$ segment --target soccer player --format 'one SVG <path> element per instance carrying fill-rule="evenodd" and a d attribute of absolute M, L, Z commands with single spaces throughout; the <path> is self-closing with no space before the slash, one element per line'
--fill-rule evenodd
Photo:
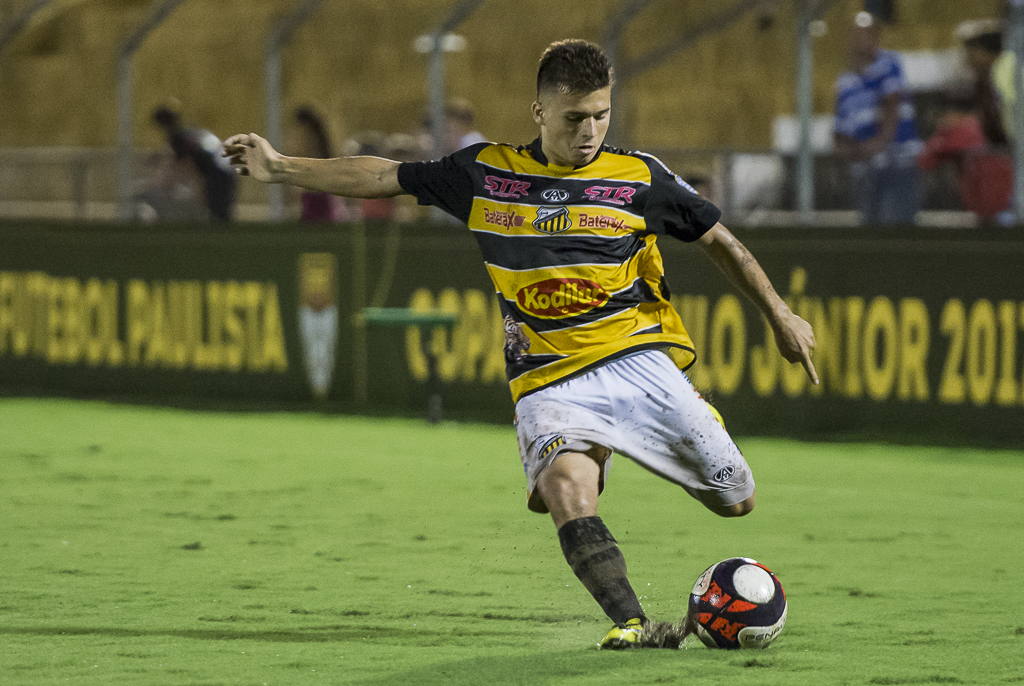
<path fill-rule="evenodd" d="M 802 364 L 814 382 L 818 381 L 810 356 L 815 344 L 812 329 L 783 302 L 752 255 L 718 220 L 721 213 L 651 155 L 604 146 L 611 110 L 612 69 L 600 47 L 578 39 L 549 45 L 540 60 L 532 115 L 541 133 L 530 145 L 516 147 L 481 142 L 434 162 L 401 163 L 370 156 L 317 160 L 283 157 L 257 134 L 235 135 L 225 142 L 225 154 L 239 172 L 266 183 L 286 183 L 351 197 L 385 197 L 407 193 L 466 222 L 478 242 L 504 315 L 506 367 L 516 411 L 516 424 L 531 510 L 551 514 L 566 561 L 615 625 L 602 642 L 604 649 L 651 645 L 651 625 L 628 581 L 625 561 L 617 543 L 598 515 L 598 496 L 604 487 L 612 453 L 619 453 L 679 486 L 713 512 L 725 518 L 746 515 L 755 505 L 754 481 L 745 460 L 719 420 L 682 373 L 696 358 L 692 342 L 670 302 L 656 238 L 665 235 L 697 244 L 760 309 L 772 325 L 777 346 L 788 361 Z"/>

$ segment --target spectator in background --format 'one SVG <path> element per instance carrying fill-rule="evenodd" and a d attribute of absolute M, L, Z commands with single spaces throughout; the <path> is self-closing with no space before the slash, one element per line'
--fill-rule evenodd
<path fill-rule="evenodd" d="M 472 106 L 466 99 L 455 98 L 448 101 L 444 109 L 444 137 L 443 146 L 445 154 L 449 154 L 473 144 L 488 141 L 474 126 L 474 112 Z"/>
<path fill-rule="evenodd" d="M 921 148 L 914 121 L 914 108 L 907 95 L 902 67 L 896 53 L 881 49 L 878 22 L 870 13 L 857 13 L 851 36 L 848 71 L 842 73 L 836 83 L 837 97 L 835 128 L 836 152 L 849 162 L 854 202 L 864 224 L 870 225 L 912 223 L 920 204 L 920 181 L 915 159 Z"/>
<path fill-rule="evenodd" d="M 147 178 L 144 189 L 133 197 L 136 220 L 145 223 L 170 221 L 191 222 L 206 220 L 206 211 L 200 198 L 201 190 L 190 163 L 178 160 L 170 150 L 165 149 L 154 153 L 148 157 L 146 166 Z"/>
<path fill-rule="evenodd" d="M 982 122 L 975 113 L 976 91 L 954 91 L 944 95 L 943 112 L 938 123 L 938 128 L 925 144 L 924 150 L 918 157 L 918 165 L 925 170 L 934 170 L 947 163 L 954 165 L 957 173 L 958 186 L 963 207 L 976 215 L 983 224 L 992 224 L 999 214 L 1008 208 L 1012 194 L 1013 176 L 1012 162 L 1006 150 L 993 148 L 987 140 Z"/>
<path fill-rule="evenodd" d="M 190 163 L 197 174 L 201 177 L 205 204 L 211 218 L 218 221 L 231 221 L 233 217 L 236 189 L 236 179 L 233 171 L 220 154 L 222 142 L 211 132 L 204 129 L 182 126 L 179 113 L 167 107 L 159 107 L 152 115 L 154 123 L 164 130 L 169 144 L 177 161 Z"/>
<path fill-rule="evenodd" d="M 373 222 L 385 222 L 393 220 L 395 201 L 393 197 L 386 197 L 382 198 L 364 198 L 358 200 L 360 211 L 361 219 Z M 355 155 L 363 156 L 382 157 L 386 149 L 387 138 L 382 132 L 370 130 L 360 133 L 355 137 L 356 149 Z"/>
<path fill-rule="evenodd" d="M 386 137 L 384 144 L 384 157 L 401 162 L 410 162 L 423 161 L 429 157 L 429 152 L 422 149 L 418 138 L 414 134 L 400 133 L 395 133 Z M 424 217 L 424 210 L 412 196 L 407 195 L 393 197 L 392 217 L 397 224 L 408 224 Z"/>
<path fill-rule="evenodd" d="M 967 64 L 974 78 L 973 105 L 979 118 L 986 141 L 991 145 L 1004 146 L 1008 144 L 1008 138 L 1001 115 L 999 98 L 993 84 L 992 73 L 993 66 L 1003 51 L 1003 23 L 995 18 L 963 22 L 957 27 L 957 34 L 962 42 Z"/>
<path fill-rule="evenodd" d="M 331 141 L 324 122 L 317 112 L 310 107 L 299 107 L 295 113 L 295 122 L 297 126 L 297 156 L 309 158 L 326 159 L 334 157 Z M 300 215 L 301 221 L 327 223 L 351 221 L 351 216 L 344 199 L 326 192 L 317 192 L 305 190 L 300 195 L 301 210 Z"/>
<path fill-rule="evenodd" d="M 1014 73 L 1020 75 L 1021 71 L 1017 66 L 1016 55 L 1012 49 L 1005 49 L 992 65 L 991 77 L 996 94 L 999 100 L 1001 121 L 1008 139 L 1012 140 L 1015 136 L 1014 106 L 1016 98 L 1016 90 L 1014 80 Z"/>

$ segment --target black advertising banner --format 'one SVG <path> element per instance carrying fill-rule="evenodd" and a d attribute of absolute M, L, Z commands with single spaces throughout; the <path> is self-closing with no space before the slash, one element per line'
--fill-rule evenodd
<path fill-rule="evenodd" d="M 350 354 L 350 327 L 338 326 L 346 311 L 337 294 L 338 271 L 351 269 L 336 262 L 350 254 L 347 237 L 257 230 L 218 230 L 209 228 L 31 225 L 0 228 L 0 380 L 5 386 L 93 394 L 304 401 L 321 394 L 325 376 L 343 384 L 349 368 L 337 368 L 334 360 Z M 327 329 L 328 341 L 320 345 L 299 334 Z M 315 352 L 327 348 L 334 348 L 330 360 Z M 319 365 L 312 383 L 305 368 Z"/>
<path fill-rule="evenodd" d="M 7 390 L 208 400 L 268 401 L 327 409 L 424 414 L 430 396 L 441 396 L 447 417 L 510 423 L 513 409 L 504 376 L 503 329 L 494 294 L 472 235 L 458 225 L 212 226 L 139 226 L 8 223 L 0 225 L 0 386 Z M 781 296 L 814 327 L 819 346 L 814 359 L 822 384 L 810 385 L 801 367 L 783 362 L 761 316 L 694 246 L 659 238 L 673 301 L 697 346 L 698 360 L 689 373 L 696 386 L 717 405 L 733 433 L 799 436 L 851 435 L 903 440 L 953 439 L 967 443 L 1024 444 L 1024 276 L 1024 239 L 1013 231 L 774 229 L 736 232 L 765 269 Z M 364 312 L 399 312 L 381 308 L 407 308 L 428 317 L 365 317 Z M 458 314 L 455 325 L 430 325 L 429 314 Z"/>

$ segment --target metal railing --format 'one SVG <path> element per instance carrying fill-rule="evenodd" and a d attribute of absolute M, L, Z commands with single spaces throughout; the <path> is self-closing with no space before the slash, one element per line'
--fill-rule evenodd
<path fill-rule="evenodd" d="M 0 219 L 26 218 L 109 221 L 118 219 L 118 150 L 114 148 L 72 148 L 38 147 L 34 148 L 0 148 Z M 790 226 L 800 224 L 797 176 L 798 156 L 765 149 L 704 148 L 700 149 L 655 149 L 651 151 L 685 179 L 702 178 L 709 185 L 702 190 L 724 211 L 723 221 L 731 225 L 762 226 Z M 815 156 L 813 225 L 854 225 L 857 218 L 849 198 L 845 167 L 834 155 L 820 154 Z M 928 176 L 925 210 L 917 216 L 920 224 L 934 226 L 973 226 L 972 214 L 956 211 L 955 179 L 941 174 Z M 267 187 L 256 183 L 240 183 L 236 216 L 242 221 L 267 221 L 275 218 Z M 138 171 L 128 192 L 132 198 L 153 185 L 154 160 L 168 152 L 136 149 L 132 153 L 132 167 Z"/>

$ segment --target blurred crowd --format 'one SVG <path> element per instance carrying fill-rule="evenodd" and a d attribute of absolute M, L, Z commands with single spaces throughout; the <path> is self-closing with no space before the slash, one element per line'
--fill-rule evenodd
<path fill-rule="evenodd" d="M 915 109 L 898 54 L 880 47 L 880 20 L 865 11 L 857 14 L 850 38 L 848 67 L 836 81 L 835 150 L 848 166 L 851 198 L 865 225 L 912 224 L 921 207 L 925 174 L 953 170 L 961 208 L 973 213 L 981 225 L 1015 224 L 1013 209 L 1012 106 L 1015 97 L 1012 77 L 1015 67 L 1014 53 L 1004 48 L 1005 20 L 985 19 L 961 23 L 957 30 L 970 80 L 955 80 L 938 98 L 934 129 L 923 141 L 919 134 Z"/>
<path fill-rule="evenodd" d="M 953 180 L 961 209 L 974 214 L 980 226 L 1016 224 L 1013 208 L 1013 119 L 1015 56 L 1005 45 L 1006 18 L 992 18 L 963 22 L 956 31 L 963 58 L 963 73 L 947 80 L 949 85 L 929 101 L 930 116 L 922 118 L 910 89 L 900 54 L 882 47 L 882 20 L 867 12 L 859 12 L 851 29 L 847 65 L 835 82 L 834 151 L 849 180 L 849 200 L 865 225 L 911 225 L 922 208 L 926 185 L 938 178 Z M 142 221 L 233 220 L 237 182 L 220 154 L 220 140 L 208 130 L 184 124 L 176 107 L 161 107 L 152 114 L 152 123 L 164 132 L 168 145 L 150 158 L 143 190 L 136 195 L 136 217 Z M 338 155 L 375 155 L 406 162 L 435 158 L 486 139 L 476 128 L 473 108 L 467 100 L 453 99 L 446 103 L 440 141 L 435 141 L 429 115 L 405 132 L 388 134 L 371 130 L 359 132 L 336 144 L 324 113 L 305 105 L 291 113 L 281 149 L 285 154 L 326 159 Z M 311 222 L 339 222 L 367 220 L 410 222 L 425 215 L 410 197 L 358 200 L 288 188 L 287 195 L 288 218 Z M 716 201 L 715 190 L 707 176 L 690 176 L 691 184 Z"/>
<path fill-rule="evenodd" d="M 184 125 L 177 107 L 173 105 L 159 107 L 152 115 L 152 123 L 165 133 L 166 146 L 149 157 L 141 191 L 134 196 L 135 219 L 147 223 L 161 221 L 230 221 L 234 219 L 237 179 L 221 154 L 221 142 L 215 134 L 202 128 Z M 474 108 L 465 99 L 453 98 L 445 104 L 441 145 L 437 146 L 431 133 L 432 123 L 427 115 L 411 132 L 387 134 L 372 130 L 360 132 L 336 145 L 325 115 L 309 105 L 297 108 L 290 117 L 281 150 L 286 155 L 326 159 L 342 155 L 362 155 L 379 156 L 399 161 L 419 161 L 433 158 L 437 151 L 447 154 L 487 139 L 475 128 Z M 412 197 L 373 199 L 346 199 L 326 193 L 306 191 L 289 187 L 287 191 L 288 218 L 317 223 L 346 222 L 361 220 L 411 222 L 425 215 Z"/>

